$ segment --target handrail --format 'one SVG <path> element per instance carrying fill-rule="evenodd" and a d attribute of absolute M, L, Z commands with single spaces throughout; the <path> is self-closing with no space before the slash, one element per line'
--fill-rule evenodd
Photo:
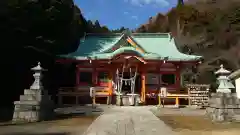
<path fill-rule="evenodd" d="M 91 87 L 89 86 L 90 87 L 86 87 L 82 86 L 84 87 L 63 87 L 59 88 L 59 92 L 72 92 L 75 93 L 73 92 L 81 93 L 85 93 L 89 92 Z M 95 89 L 95 93 L 110 93 L 110 89 L 107 87 L 96 87 Z"/>

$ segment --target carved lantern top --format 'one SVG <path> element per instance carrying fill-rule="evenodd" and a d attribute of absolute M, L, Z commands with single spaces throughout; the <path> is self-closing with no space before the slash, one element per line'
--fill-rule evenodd
<path fill-rule="evenodd" d="M 221 74 L 230 74 L 231 72 L 225 69 L 222 63 L 220 66 L 220 69 L 215 72 L 215 74 L 218 74 L 216 75 Z"/>
<path fill-rule="evenodd" d="M 231 83 L 228 77 L 228 74 L 232 73 L 231 72 L 225 69 L 224 69 L 223 65 L 220 65 L 220 69 L 219 70 L 215 72 L 215 74 L 220 75 L 217 79 L 219 83 L 219 85 L 217 91 L 217 92 L 226 93 L 231 93 L 231 90 L 229 89 L 234 88 L 233 84 Z"/>
<path fill-rule="evenodd" d="M 36 67 L 31 68 L 32 71 L 46 71 L 46 69 L 44 69 L 41 67 L 41 63 L 39 61 L 38 64 Z"/>

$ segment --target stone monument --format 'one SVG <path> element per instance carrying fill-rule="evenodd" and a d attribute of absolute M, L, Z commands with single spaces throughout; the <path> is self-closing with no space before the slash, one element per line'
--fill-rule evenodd
<path fill-rule="evenodd" d="M 48 91 L 45 91 L 42 85 L 41 78 L 42 80 L 42 72 L 47 70 L 42 68 L 40 62 L 38 62 L 38 65 L 31 70 L 35 72 L 33 75 L 34 79 L 35 79 L 33 83 L 30 88 L 31 89 L 25 89 L 24 91 L 24 95 L 20 95 L 20 100 L 14 102 L 15 107 L 12 121 L 15 122 L 34 122 L 43 120 L 47 120 L 53 118 L 54 114 L 54 104 L 47 92 Z"/>
<path fill-rule="evenodd" d="M 225 69 L 224 69 L 223 65 L 221 65 L 219 70 L 214 73 L 219 76 L 217 78 L 219 85 L 216 91 L 216 93 L 211 93 L 211 96 L 209 100 L 209 106 L 206 110 L 207 115 L 211 118 L 213 122 L 224 122 L 235 121 L 239 121 L 240 111 L 239 99 L 237 98 L 236 94 L 231 92 L 231 88 L 232 90 L 234 87 L 232 83 L 230 81 L 228 77 L 228 76 L 230 73 L 231 72 Z"/>

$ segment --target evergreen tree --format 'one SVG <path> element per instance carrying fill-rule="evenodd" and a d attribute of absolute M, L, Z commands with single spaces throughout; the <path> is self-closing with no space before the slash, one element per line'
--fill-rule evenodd
<path fill-rule="evenodd" d="M 178 6 L 183 6 L 184 4 L 184 0 L 178 0 L 178 5 L 176 6 L 180 7 Z"/>
<path fill-rule="evenodd" d="M 95 28 L 99 29 L 100 28 L 101 28 L 100 24 L 98 20 L 96 20 L 94 24 Z"/>

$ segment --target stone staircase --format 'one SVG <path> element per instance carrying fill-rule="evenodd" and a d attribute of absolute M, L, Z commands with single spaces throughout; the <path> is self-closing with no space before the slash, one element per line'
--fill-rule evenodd
<path fill-rule="evenodd" d="M 22 121 L 33 122 L 47 119 L 51 119 L 53 117 L 53 113 L 54 105 L 52 101 L 51 100 L 49 95 L 45 93 L 43 95 L 41 90 L 37 90 L 25 89 L 24 91 L 24 95 L 20 95 L 20 100 L 14 102 L 15 105 L 13 117 L 13 121 L 16 122 Z"/>

